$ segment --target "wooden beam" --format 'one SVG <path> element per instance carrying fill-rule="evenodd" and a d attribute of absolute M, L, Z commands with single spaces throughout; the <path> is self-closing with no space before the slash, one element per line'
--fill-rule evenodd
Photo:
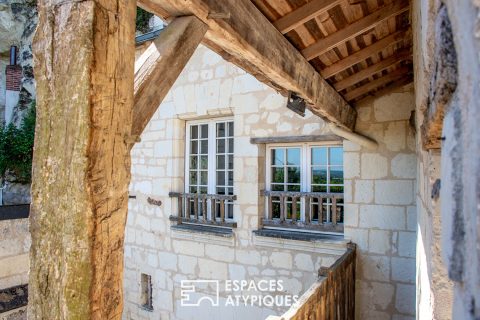
<path fill-rule="evenodd" d="M 354 65 L 363 61 L 375 54 L 399 42 L 404 40 L 406 36 L 406 31 L 398 31 L 378 41 L 373 44 L 354 53 L 341 60 L 340 60 L 329 66 L 321 70 L 321 75 L 325 78 L 329 78 L 353 66 Z"/>
<path fill-rule="evenodd" d="M 345 98 L 349 101 L 353 100 L 375 89 L 392 81 L 394 81 L 405 76 L 410 70 L 408 67 L 402 67 L 384 76 L 352 90 L 345 94 Z"/>
<path fill-rule="evenodd" d="M 371 66 L 356 73 L 351 76 L 344 79 L 334 84 L 334 88 L 338 91 L 340 91 L 352 86 L 363 80 L 368 78 L 390 67 L 407 59 L 411 59 L 412 57 L 410 50 L 408 50 L 397 54 L 395 54 Z"/>
<path fill-rule="evenodd" d="M 207 25 L 194 16 L 185 16 L 176 18 L 167 26 L 147 49 L 138 59 L 135 64 L 135 80 L 134 84 L 135 106 L 133 111 L 132 130 L 132 135 L 134 139 L 141 134 L 155 112 L 196 49 L 201 42 L 207 30 Z"/>
<path fill-rule="evenodd" d="M 40 0 L 38 4 L 39 20 L 33 44 L 37 98 L 37 116 L 33 165 L 32 199 L 30 221 L 31 238 L 29 285 L 29 319 L 121 319 L 123 304 L 124 233 L 128 206 L 128 188 L 130 180 L 130 149 L 126 139 L 130 134 L 133 102 L 135 14 L 136 6 L 135 1 L 119 1 L 114 3 L 102 0 L 65 0 L 60 2 Z"/>
<path fill-rule="evenodd" d="M 214 43 L 221 49 L 234 57 L 238 61 L 247 61 L 246 65 L 254 66 L 257 78 L 265 77 L 285 91 L 291 91 L 305 99 L 310 110 L 315 114 L 342 127 L 352 130 L 355 122 L 356 112 L 318 73 L 293 46 L 268 20 L 249 0 L 187 0 L 183 1 L 171 0 L 140 0 L 141 3 L 153 3 L 168 11 L 171 16 L 194 15 L 208 25 L 209 29 L 206 35 L 206 39 Z M 208 19 L 210 13 L 230 13 L 229 19 Z"/>
<path fill-rule="evenodd" d="M 292 30 L 310 20 L 324 13 L 343 2 L 345 0 L 313 0 L 280 18 L 272 24 L 280 31 L 280 32 L 284 34 Z"/>
<path fill-rule="evenodd" d="M 311 60 L 329 51 L 343 43 L 356 37 L 375 27 L 390 18 L 400 14 L 408 10 L 409 8 L 408 1 L 404 0 L 397 1 L 385 6 L 371 14 L 320 40 L 313 44 L 302 50 L 302 54 L 307 60 Z"/>

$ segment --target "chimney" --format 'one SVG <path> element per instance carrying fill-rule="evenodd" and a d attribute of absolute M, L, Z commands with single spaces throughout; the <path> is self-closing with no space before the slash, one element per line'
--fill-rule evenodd
<path fill-rule="evenodd" d="M 10 51 L 10 64 L 6 66 L 6 83 L 5 106 L 5 123 L 8 124 L 12 121 L 13 115 L 13 111 L 19 100 L 19 96 L 21 87 L 22 73 L 22 67 L 19 65 L 17 65 L 17 46 L 11 46 Z"/>

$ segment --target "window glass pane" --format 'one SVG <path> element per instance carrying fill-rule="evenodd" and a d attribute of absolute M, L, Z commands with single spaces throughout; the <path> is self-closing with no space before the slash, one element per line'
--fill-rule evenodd
<path fill-rule="evenodd" d="M 220 186 L 224 186 L 225 184 L 225 171 L 217 171 L 217 185 Z"/>
<path fill-rule="evenodd" d="M 190 186 L 189 191 L 191 193 L 196 193 L 197 191 L 197 187 L 195 186 Z"/>
<path fill-rule="evenodd" d="M 232 122 L 228 122 L 228 136 L 233 137 L 234 135 L 234 123 Z M 233 152 L 233 149 L 232 150 Z"/>
<path fill-rule="evenodd" d="M 200 174 L 201 179 L 200 180 L 200 184 L 206 186 L 204 185 L 208 185 L 208 171 L 201 171 Z"/>
<path fill-rule="evenodd" d="M 330 165 L 343 165 L 343 148 L 339 147 L 334 147 L 336 148 L 329 148 L 330 150 Z"/>
<path fill-rule="evenodd" d="M 271 179 L 272 183 L 284 183 L 285 181 L 284 172 L 284 168 L 282 167 L 278 168 L 276 167 L 272 167 L 272 172 Z"/>
<path fill-rule="evenodd" d="M 201 138 L 203 139 L 207 139 L 208 137 L 208 124 L 203 124 L 205 125 L 201 125 Z"/>
<path fill-rule="evenodd" d="M 208 156 L 200 156 L 200 169 L 202 169 L 207 170 L 208 168 Z"/>
<path fill-rule="evenodd" d="M 291 148 L 287 149 L 287 164 L 290 165 L 300 166 L 300 148 Z"/>
<path fill-rule="evenodd" d="M 343 184 L 343 167 L 330 167 L 330 184 Z"/>
<path fill-rule="evenodd" d="M 233 184 L 233 171 L 228 171 L 228 184 L 226 185 L 232 186 Z"/>
<path fill-rule="evenodd" d="M 327 192 L 327 187 L 325 186 L 312 186 L 312 192 Z"/>
<path fill-rule="evenodd" d="M 300 167 L 289 167 L 288 170 L 287 174 L 288 176 L 288 183 L 296 183 L 300 184 Z"/>
<path fill-rule="evenodd" d="M 312 165 L 327 165 L 327 148 L 325 147 L 315 147 L 311 149 L 312 155 Z"/>
<path fill-rule="evenodd" d="M 225 137 L 225 123 L 217 123 L 217 138 L 221 137 Z"/>
<path fill-rule="evenodd" d="M 233 188 L 228 188 L 228 193 L 229 195 L 233 195 L 234 193 L 233 192 Z"/>
<path fill-rule="evenodd" d="M 208 154 L 208 140 L 202 140 L 200 141 L 201 149 L 200 153 L 203 154 Z"/>
<path fill-rule="evenodd" d="M 225 169 L 225 156 L 221 155 L 218 155 L 217 157 L 217 161 L 216 165 L 217 169 Z"/>
<path fill-rule="evenodd" d="M 193 156 L 193 154 L 197 154 L 198 150 L 198 141 L 191 141 L 190 146 L 190 152 Z"/>
<path fill-rule="evenodd" d="M 197 183 L 197 172 L 195 171 L 190 171 L 190 175 L 189 182 L 190 185 L 196 185 Z"/>
<path fill-rule="evenodd" d="M 288 185 L 287 187 L 287 191 L 294 191 L 299 192 L 300 190 L 300 185 Z"/>
<path fill-rule="evenodd" d="M 280 217 L 280 203 L 278 202 L 273 202 L 272 205 L 272 218 L 277 219 L 281 218 Z"/>
<path fill-rule="evenodd" d="M 228 158 L 228 169 L 233 169 L 233 155 L 229 155 Z"/>
<path fill-rule="evenodd" d="M 198 126 L 196 125 L 190 127 L 190 138 L 193 139 L 197 139 L 198 137 Z"/>
<path fill-rule="evenodd" d="M 198 160 L 197 156 L 191 156 L 190 159 L 190 169 L 196 169 L 198 164 Z"/>
<path fill-rule="evenodd" d="M 285 188 L 283 184 L 273 184 L 271 185 L 272 191 L 285 191 Z"/>
<path fill-rule="evenodd" d="M 199 193 L 203 194 L 207 194 L 207 187 L 200 187 L 199 189 Z"/>
<path fill-rule="evenodd" d="M 225 153 L 225 139 L 217 139 L 217 153 Z"/>
<path fill-rule="evenodd" d="M 312 170 L 312 185 L 317 184 L 326 184 L 327 182 L 327 167 L 313 167 Z"/>
<path fill-rule="evenodd" d="M 227 152 L 229 153 L 233 153 L 234 149 L 234 145 L 233 138 L 229 138 L 228 141 L 228 148 Z"/>
<path fill-rule="evenodd" d="M 343 186 L 330 186 L 330 192 L 335 193 L 343 193 L 344 189 L 343 190 Z"/>
<path fill-rule="evenodd" d="M 280 166 L 284 165 L 285 149 L 280 149 L 280 148 L 278 149 L 272 149 L 271 154 L 272 161 L 272 165 Z"/>
<path fill-rule="evenodd" d="M 219 187 L 215 188 L 217 189 L 217 194 L 222 195 L 226 194 L 225 193 L 225 188 L 223 187 Z"/>

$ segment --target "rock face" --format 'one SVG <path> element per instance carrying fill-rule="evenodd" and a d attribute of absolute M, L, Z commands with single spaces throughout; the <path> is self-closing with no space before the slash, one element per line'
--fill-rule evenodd
<path fill-rule="evenodd" d="M 31 44 L 33 36 L 38 20 L 37 15 L 36 2 L 31 0 L 7 0 L 0 2 L 0 125 L 4 123 L 6 81 L 5 76 L 5 68 L 9 63 L 9 56 L 10 46 L 14 45 L 18 47 L 17 62 L 22 68 L 22 77 L 19 102 L 14 109 L 13 114 L 13 122 L 18 126 L 21 122 L 25 113 L 35 99 L 35 85 L 33 75 L 33 60 Z M 3 195 L 3 204 L 9 204 L 30 203 L 30 186 L 16 183 L 8 183 L 4 186 Z"/>

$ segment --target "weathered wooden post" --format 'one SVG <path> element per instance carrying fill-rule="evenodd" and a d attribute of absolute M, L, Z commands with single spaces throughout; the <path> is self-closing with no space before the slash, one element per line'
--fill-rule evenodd
<path fill-rule="evenodd" d="M 122 292 L 124 228 L 126 222 L 130 163 L 129 147 L 133 101 L 135 9 L 137 2 L 126 0 L 113 1 L 103 0 L 72 1 L 38 0 L 39 24 L 34 40 L 35 74 L 37 85 L 37 122 L 34 155 L 30 227 L 32 236 L 28 315 L 30 319 L 120 319 L 123 307 Z"/>

